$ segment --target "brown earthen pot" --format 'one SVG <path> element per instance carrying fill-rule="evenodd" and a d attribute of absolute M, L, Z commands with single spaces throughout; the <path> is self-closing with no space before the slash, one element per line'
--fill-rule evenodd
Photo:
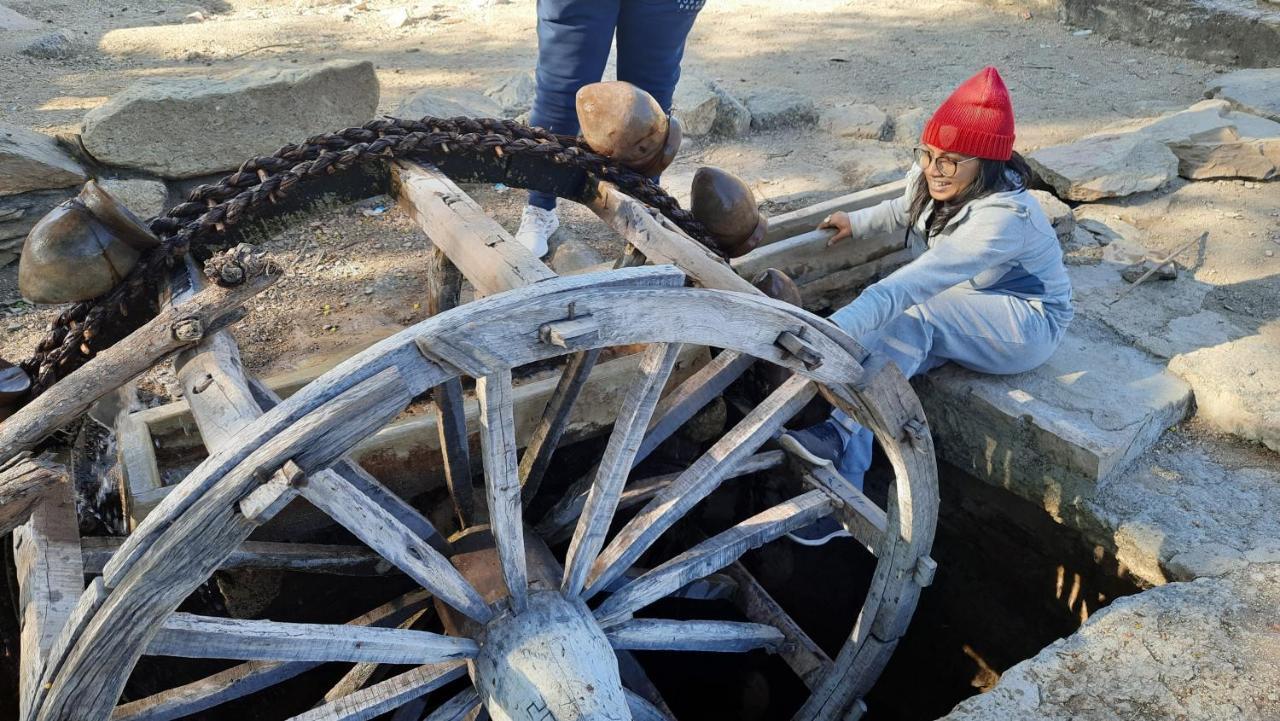
<path fill-rule="evenodd" d="M 583 86 L 576 95 L 575 101 L 582 137 L 593 150 L 651 177 L 660 174 L 674 159 L 683 136 L 679 124 L 667 116 L 653 97 L 630 83 L 619 81 L 606 81 Z"/>
<path fill-rule="evenodd" d="M 19 287 L 23 297 L 33 302 L 50 304 L 85 301 L 100 296 L 115 287 L 136 264 L 143 252 L 159 244 L 158 240 L 138 218 L 93 181 L 89 181 L 77 196 L 57 206 L 37 222 L 26 238 L 19 264 Z"/>
<path fill-rule="evenodd" d="M 691 190 L 691 213 L 705 226 L 719 249 L 731 258 L 746 254 L 761 244 L 768 226 L 767 219 L 760 214 L 754 195 L 745 182 L 728 172 L 712 167 L 702 167 L 695 173 Z"/>

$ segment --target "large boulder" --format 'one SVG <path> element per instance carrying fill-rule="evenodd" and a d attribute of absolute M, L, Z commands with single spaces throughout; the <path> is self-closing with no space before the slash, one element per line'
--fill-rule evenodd
<path fill-rule="evenodd" d="M 715 124 L 712 129 L 713 134 L 730 138 L 742 137 L 749 134 L 753 125 L 751 112 L 741 100 L 720 86 L 715 86 L 720 99 L 720 103 Z"/>
<path fill-rule="evenodd" d="M 1259 116 L 1232 110 L 1231 104 L 1221 98 L 1198 102 L 1188 109 L 1155 120 L 1112 130 L 1142 135 L 1166 144 L 1179 159 L 1179 176 L 1194 180 L 1235 177 L 1266 180 L 1280 173 L 1280 123 Z"/>
<path fill-rule="evenodd" d="M 102 163 L 143 170 L 166 178 L 184 178 L 233 169 L 250 157 L 269 153 L 288 143 L 301 141 L 316 134 L 362 124 L 374 116 L 379 98 L 379 84 L 371 61 L 334 61 L 307 68 L 280 67 L 238 73 L 223 77 L 196 77 L 141 80 L 85 116 L 82 140 L 87 150 Z"/>
<path fill-rule="evenodd" d="M 514 118 L 530 111 L 535 100 L 537 87 L 534 73 L 530 71 L 523 71 L 507 76 L 486 90 L 484 94 L 500 106 L 505 117 Z"/>
<path fill-rule="evenodd" d="M 1197 417 L 1216 430 L 1261 443 L 1280 453 L 1280 395 L 1276 389 L 1280 388 L 1280 322 L 1261 327 L 1259 333 L 1204 347 L 1175 356 L 1169 363 L 1169 370 L 1187 382 L 1195 393 Z"/>
<path fill-rule="evenodd" d="M 887 113 L 875 105 L 860 103 L 839 105 L 823 110 L 819 122 L 820 127 L 834 135 L 841 138 L 876 140 L 883 140 L 892 134 L 892 123 Z"/>
<path fill-rule="evenodd" d="M 751 117 L 751 128 L 755 130 L 771 130 L 787 128 L 814 126 L 818 120 L 818 111 L 813 100 L 801 92 L 785 87 L 759 87 L 750 92 L 743 101 Z"/>
<path fill-rule="evenodd" d="M 905 145 L 914 146 L 920 142 L 924 128 L 930 116 L 929 112 L 921 108 L 916 108 L 903 112 L 894 119 L 892 138 L 894 142 Z"/>
<path fill-rule="evenodd" d="M 1177 176 L 1178 159 L 1165 144 L 1143 135 L 1130 133 L 1094 136 L 1073 143 L 1043 148 L 1026 156 L 1033 169 L 1044 181 L 1053 187 L 1057 196 L 1065 199 L 1088 202 L 1110 197 L 1118 197 L 1159 188 Z"/>
<path fill-rule="evenodd" d="M 87 177 L 77 162 L 59 148 L 53 138 L 40 133 L 16 126 L 0 123 L 0 196 L 35 190 L 65 187 L 82 183 Z"/>
<path fill-rule="evenodd" d="M 1280 607 L 1280 563 L 1261 563 L 1214 578 L 1171 584 L 1119 599 L 1093 616 L 1074 634 L 1050 645 L 1035 656 L 1008 669 L 992 691 L 964 700 L 940 721 L 1149 721 L 1183 719 L 1190 721 L 1268 721 L 1280 717 L 1280 643 L 1277 639 L 1275 608 Z"/>
<path fill-rule="evenodd" d="M 56 31 L 34 38 L 20 50 L 21 54 L 34 58 L 44 60 L 60 60 L 69 58 L 79 53 L 83 48 L 69 30 L 61 29 Z"/>
<path fill-rule="evenodd" d="M 450 118 L 459 116 L 472 117 L 503 117 L 503 108 L 494 100 L 478 92 L 462 90 L 427 88 L 404 99 L 392 114 L 396 117 L 415 120 L 427 116 L 442 118 Z"/>
<path fill-rule="evenodd" d="M 1213 80 L 1206 91 L 1206 96 L 1223 98 L 1242 111 L 1265 117 L 1275 121 L 1280 121 L 1280 68 L 1257 68 L 1240 70 L 1223 75 Z"/>
<path fill-rule="evenodd" d="M 685 73 L 681 77 L 673 96 L 672 113 L 680 123 L 683 134 L 689 137 L 700 137 L 710 134 L 715 126 L 721 103 L 721 98 L 716 86 L 713 82 L 696 75 Z"/>
<path fill-rule="evenodd" d="M 97 182 L 105 190 L 140 219 L 146 220 L 161 214 L 168 205 L 168 188 L 163 181 L 146 178 L 99 178 Z"/>

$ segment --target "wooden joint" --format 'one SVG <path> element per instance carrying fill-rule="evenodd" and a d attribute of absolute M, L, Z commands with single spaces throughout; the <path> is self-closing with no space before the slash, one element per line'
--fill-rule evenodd
<path fill-rule="evenodd" d="M 800 361 L 808 370 L 815 370 L 823 364 L 823 359 L 821 355 L 808 341 L 804 339 L 805 329 L 801 328 L 797 334 L 790 331 L 784 331 L 780 333 L 775 341 L 775 345 L 779 346 L 789 355 Z"/>
<path fill-rule="evenodd" d="M 915 418 L 911 418 L 903 425 L 903 432 L 906 440 L 913 448 L 920 449 L 927 439 L 928 435 L 928 429 L 925 421 Z"/>
<path fill-rule="evenodd" d="M 927 555 L 921 555 L 917 560 L 913 574 L 913 578 L 916 584 L 922 588 L 927 587 L 931 584 L 935 576 L 937 568 L 937 562 Z"/>
<path fill-rule="evenodd" d="M 539 328 L 539 339 L 543 343 L 569 349 L 583 346 L 598 337 L 599 331 L 597 323 L 589 313 L 581 313 L 576 307 L 576 302 L 569 302 L 567 311 L 569 315 L 564 319 L 543 324 Z"/>
<path fill-rule="evenodd" d="M 202 321 L 198 318 L 191 317 L 179 320 L 174 323 L 171 328 L 174 339 L 183 342 L 196 342 L 200 340 L 204 337 L 204 329 Z"/>
<path fill-rule="evenodd" d="M 292 460 L 288 460 L 281 468 L 269 475 L 262 469 L 255 470 L 254 475 L 260 484 L 249 492 L 238 504 L 240 512 L 246 519 L 259 523 L 263 523 L 271 518 L 289 502 L 297 492 L 297 488 L 306 484 L 306 473 Z"/>

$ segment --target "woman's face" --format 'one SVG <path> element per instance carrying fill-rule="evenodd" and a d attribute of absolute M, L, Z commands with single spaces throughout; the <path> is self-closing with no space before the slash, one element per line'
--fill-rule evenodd
<path fill-rule="evenodd" d="M 935 202 L 947 202 L 957 197 L 974 181 L 980 171 L 980 162 L 974 157 L 945 151 L 935 146 L 926 144 L 921 147 L 927 150 L 933 160 L 926 165 L 922 158 L 918 158 L 926 178 L 930 195 Z M 954 164 L 954 174 L 949 176 L 944 173 L 941 167 Z"/>

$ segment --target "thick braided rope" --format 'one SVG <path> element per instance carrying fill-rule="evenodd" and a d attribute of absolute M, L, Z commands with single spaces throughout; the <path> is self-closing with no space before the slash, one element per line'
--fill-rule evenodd
<path fill-rule="evenodd" d="M 149 222 L 151 229 L 163 242 L 147 254 L 118 286 L 98 299 L 73 305 L 54 320 L 32 357 L 20 364 L 34 380 L 28 402 L 94 355 L 137 328 L 154 313 L 154 299 L 169 266 L 196 246 L 215 246 L 224 241 L 225 229 L 252 218 L 254 212 L 288 194 L 299 182 L 345 170 L 371 159 L 429 159 L 447 154 L 520 155 L 573 167 L 617 186 L 621 191 L 657 209 L 695 239 L 717 251 L 700 223 L 652 180 L 597 153 L 575 139 L 503 119 L 425 118 L 418 120 L 386 118 L 308 139 L 304 144 L 289 144 L 271 155 L 251 158 L 232 174 L 191 191 L 188 200 Z"/>

